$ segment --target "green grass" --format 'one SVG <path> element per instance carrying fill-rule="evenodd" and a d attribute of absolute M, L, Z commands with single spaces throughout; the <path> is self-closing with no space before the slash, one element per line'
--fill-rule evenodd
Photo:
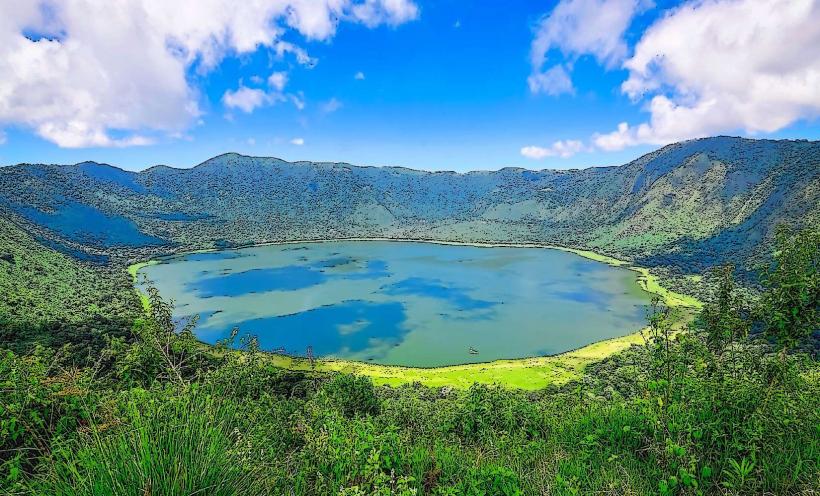
<path fill-rule="evenodd" d="M 630 267 L 630 269 L 639 273 L 638 284 L 647 292 L 660 296 L 668 307 L 682 307 L 698 309 L 703 307 L 703 303 L 695 297 L 678 293 L 663 287 L 660 282 L 657 276 L 653 275 L 648 269 L 639 267 Z"/>
<path fill-rule="evenodd" d="M 155 265 L 161 262 L 158 260 L 149 260 L 133 264 L 127 267 L 127 272 L 131 277 L 135 286 L 138 282 L 138 277 L 139 271 L 145 267 Z M 135 290 L 140 299 L 143 310 L 148 310 L 150 305 L 146 294 L 135 287 Z"/>
<path fill-rule="evenodd" d="M 131 276 L 135 284 L 137 281 L 138 273 L 142 268 L 160 263 L 158 260 L 149 260 L 142 262 L 136 263 L 128 266 L 127 271 Z"/>
<path fill-rule="evenodd" d="M 339 372 L 366 376 L 372 379 L 375 384 L 397 386 L 405 384 L 419 383 L 431 387 L 441 387 L 446 386 L 464 389 L 468 388 L 474 383 L 502 385 L 506 387 L 527 390 L 537 390 L 552 385 L 561 385 L 581 377 L 587 365 L 625 349 L 634 344 L 643 343 L 639 332 L 626 336 L 599 342 L 560 355 L 521 359 L 501 360 L 485 363 L 428 368 L 418 368 L 380 365 L 354 361 L 325 359 L 317 360 L 312 368 L 306 359 L 270 354 L 268 360 L 275 366 L 293 370 L 314 370 L 322 372 Z"/>
<path fill-rule="evenodd" d="M 81 446 L 76 462 L 57 466 L 53 479 L 47 481 L 42 488 L 47 494 L 62 495 L 94 495 L 143 496 L 147 494 L 162 494 L 167 496 L 261 494 L 259 470 L 246 463 L 245 454 L 237 449 L 238 412 L 235 404 L 221 401 L 211 396 L 189 391 L 187 395 L 175 396 L 169 401 L 152 401 L 144 405 L 137 402 L 138 396 L 124 406 L 125 411 L 117 422 L 127 424 L 127 429 L 112 425 L 94 426 L 80 438 Z"/>

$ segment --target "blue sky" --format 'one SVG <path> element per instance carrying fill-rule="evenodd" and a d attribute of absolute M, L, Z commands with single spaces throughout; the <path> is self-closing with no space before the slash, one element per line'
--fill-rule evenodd
<path fill-rule="evenodd" d="M 37 7 L 1 6 L 0 43 L 27 57 L 0 54 L 0 164 L 27 162 L 70 163 L 91 159 L 137 170 L 160 163 L 186 168 L 228 151 L 296 160 L 341 161 L 364 165 L 398 165 L 423 169 L 460 171 L 518 166 L 539 169 L 621 164 L 671 141 L 709 135 L 725 134 L 772 138 L 819 138 L 820 7 L 812 0 L 720 0 L 685 2 L 635 0 L 479 1 L 344 0 L 341 7 L 274 0 L 265 12 L 227 12 L 242 6 L 202 7 L 203 3 L 188 3 L 181 12 L 159 11 L 154 1 L 133 2 L 133 12 L 102 12 L 107 23 L 90 22 L 78 6 L 58 1 L 32 2 Z M 782 35 L 796 30 L 804 35 L 796 42 Z"/>

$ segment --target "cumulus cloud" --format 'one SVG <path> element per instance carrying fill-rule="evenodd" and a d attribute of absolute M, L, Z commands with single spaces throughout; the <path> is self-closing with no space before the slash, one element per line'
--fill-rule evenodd
<path fill-rule="evenodd" d="M 359 71 L 360 72 L 355 73 L 354 78 L 356 80 L 364 80 L 365 78 L 365 76 L 363 72 Z"/>
<path fill-rule="evenodd" d="M 208 73 L 227 56 L 249 53 L 265 46 L 279 57 L 292 56 L 302 65 L 316 64 L 303 48 L 281 39 L 290 28 L 310 40 L 327 40 L 335 34 L 339 22 L 357 22 L 371 27 L 381 24 L 394 26 L 418 17 L 418 7 L 410 0 L 264 0 L 237 3 L 230 0 L 147 0 L 96 2 L 89 0 L 34 0 L 26 2 L 3 2 L 0 6 L 0 124 L 17 124 L 33 129 L 38 135 L 63 147 L 108 146 L 129 146 L 149 143 L 157 132 L 169 135 L 182 132 L 200 117 L 199 93 L 188 78 L 189 72 Z M 246 92 L 225 97 L 244 111 L 257 98 Z"/>
<path fill-rule="evenodd" d="M 527 158 L 538 160 L 551 157 L 569 158 L 585 149 L 584 144 L 578 140 L 560 140 L 555 142 L 550 147 L 529 146 L 523 147 L 520 151 L 521 155 Z"/>
<path fill-rule="evenodd" d="M 300 146 L 304 145 L 305 141 L 303 138 L 299 137 L 298 138 L 294 138 L 289 142 L 293 145 Z"/>
<path fill-rule="evenodd" d="M 671 12 L 648 29 L 636 46 L 634 55 L 623 64 L 630 74 L 621 90 L 635 101 L 648 100 L 649 121 L 632 126 L 624 122 L 615 131 L 594 137 L 595 145 L 606 150 L 616 150 L 636 144 L 661 144 L 741 129 L 749 133 L 774 132 L 800 119 L 817 117 L 820 113 L 820 2 L 809 0 L 708 0 L 688 3 Z"/>
<path fill-rule="evenodd" d="M 283 91 L 288 81 L 288 76 L 287 72 L 274 72 L 269 76 L 268 81 L 269 86 L 280 92 Z"/>
<path fill-rule="evenodd" d="M 380 24 L 386 24 L 395 26 L 410 21 L 415 20 L 419 15 L 419 9 L 416 4 L 408 0 L 364 0 L 366 1 L 353 6 L 351 10 L 354 18 L 369 27 L 374 27 Z"/>
<path fill-rule="evenodd" d="M 564 67 L 559 64 L 545 71 L 533 74 L 528 77 L 528 85 L 532 93 L 545 93 L 549 95 L 556 96 L 565 93 L 574 93 L 574 88 L 571 80 Z"/>
<path fill-rule="evenodd" d="M 299 64 L 311 68 L 317 64 L 317 59 L 309 55 L 307 51 L 303 48 L 288 42 L 280 41 L 275 44 L 273 48 L 277 58 L 281 60 L 287 55 L 289 54 L 293 56 Z"/>
<path fill-rule="evenodd" d="M 257 108 L 274 102 L 274 96 L 260 89 L 250 88 L 241 85 L 237 90 L 231 91 L 227 91 L 223 96 L 222 100 L 224 105 L 228 108 L 241 110 L 242 112 L 249 113 L 253 112 Z"/>
<path fill-rule="evenodd" d="M 628 55 L 628 48 L 623 36 L 636 14 L 653 5 L 650 0 L 561 0 L 552 11 L 541 19 L 537 25 L 530 52 L 530 60 L 532 72 L 528 80 L 530 90 L 534 93 L 544 92 L 553 95 L 573 92 L 573 88 L 569 75 L 570 65 L 555 64 L 544 69 L 551 51 L 560 52 L 569 62 L 583 55 L 591 55 L 607 68 L 614 68 Z"/>

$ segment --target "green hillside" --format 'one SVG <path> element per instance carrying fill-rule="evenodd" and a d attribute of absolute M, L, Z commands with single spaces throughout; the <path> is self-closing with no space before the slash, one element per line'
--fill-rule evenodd
<path fill-rule="evenodd" d="M 0 295 L 0 343 L 15 350 L 24 350 L 36 343 L 57 347 L 67 343 L 100 347 L 105 334 L 126 335 L 138 313 L 137 299 L 131 286 L 131 282 L 122 269 L 100 267 L 86 264 L 43 245 L 8 218 L 0 218 Z"/>
<path fill-rule="evenodd" d="M 77 244 L 127 258 L 145 258 L 145 254 L 286 240 L 326 239 L 344 237 L 382 237 L 452 241 L 554 244 L 602 252 L 649 267 L 666 267 L 674 273 L 695 274 L 728 260 L 748 270 L 767 256 L 758 249 L 771 243 L 776 224 L 801 225 L 820 216 L 820 141 L 754 140 L 718 136 L 669 145 L 622 166 L 563 171 L 553 170 L 533 171 L 509 168 L 491 172 L 424 172 L 401 168 L 358 167 L 341 163 L 286 162 L 278 159 L 224 154 L 188 170 L 158 166 L 136 173 L 90 162 L 70 166 L 24 165 L 0 168 L 0 204 L 44 229 L 60 244 Z"/>

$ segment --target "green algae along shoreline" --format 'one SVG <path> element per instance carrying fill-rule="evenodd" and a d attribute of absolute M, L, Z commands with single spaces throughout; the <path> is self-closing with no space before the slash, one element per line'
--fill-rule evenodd
<path fill-rule="evenodd" d="M 273 365 L 293 370 L 310 370 L 351 373 L 370 377 L 374 383 L 395 386 L 417 382 L 430 387 L 443 387 L 468 388 L 472 383 L 498 384 L 507 387 L 528 390 L 540 389 L 550 385 L 560 385 L 581 377 L 586 366 L 626 349 L 632 345 L 644 343 L 640 330 L 625 336 L 599 341 L 574 350 L 551 356 L 497 360 L 489 362 L 426 368 L 373 364 L 345 359 L 323 358 L 310 362 L 304 358 L 267 352 L 266 357 Z M 139 271 L 144 267 L 157 264 L 170 257 L 189 254 L 236 250 L 255 247 L 275 245 L 369 241 L 405 243 L 423 243 L 491 248 L 535 248 L 560 250 L 613 266 L 626 268 L 637 273 L 636 281 L 644 291 L 660 296 L 666 305 L 681 310 L 681 323 L 686 322 L 702 304 L 696 298 L 671 291 L 661 285 L 657 277 L 646 268 L 633 265 L 629 262 L 591 251 L 550 244 L 524 243 L 486 243 L 368 237 L 354 237 L 314 240 L 297 240 L 259 243 L 239 247 L 202 249 L 178 253 L 133 264 L 128 267 L 128 272 L 136 284 Z M 147 296 L 136 288 L 144 307 L 148 305 Z"/>

